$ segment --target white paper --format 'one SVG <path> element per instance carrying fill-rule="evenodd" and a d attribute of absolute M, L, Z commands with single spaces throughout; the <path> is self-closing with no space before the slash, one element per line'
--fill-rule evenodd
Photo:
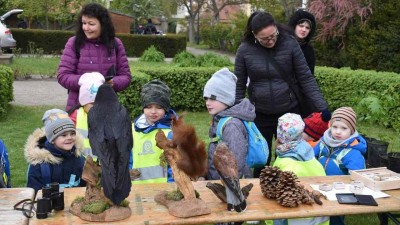
<path fill-rule="evenodd" d="M 350 186 L 350 184 L 345 184 L 345 189 L 338 190 L 334 188 L 331 189 L 333 190 L 327 191 L 323 191 L 319 190 L 319 184 L 311 184 L 310 186 L 315 190 L 319 191 L 320 192 L 326 196 L 328 200 L 332 201 L 336 201 L 337 200 L 336 195 L 336 193 L 352 193 L 349 188 Z M 372 195 L 374 199 L 379 198 L 390 197 L 390 195 L 380 191 L 374 191 L 366 187 L 364 187 L 362 191 L 363 192 L 358 194 L 367 195 Z"/>

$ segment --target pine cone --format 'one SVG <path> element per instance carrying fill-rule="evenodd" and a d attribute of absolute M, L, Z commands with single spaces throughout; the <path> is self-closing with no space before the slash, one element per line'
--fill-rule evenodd
<path fill-rule="evenodd" d="M 304 187 L 303 186 L 298 184 L 298 179 L 296 175 L 292 172 L 290 171 L 283 171 L 280 175 L 278 183 L 276 187 L 277 191 L 276 192 L 276 198 L 277 202 L 283 206 L 288 207 L 296 207 L 300 204 L 302 203 Z"/>
<path fill-rule="evenodd" d="M 282 171 L 277 167 L 266 166 L 265 168 L 261 170 L 260 178 L 260 182 L 261 190 L 265 197 L 266 197 L 270 199 L 275 199 L 276 197 L 276 189 L 279 179 L 280 174 Z"/>

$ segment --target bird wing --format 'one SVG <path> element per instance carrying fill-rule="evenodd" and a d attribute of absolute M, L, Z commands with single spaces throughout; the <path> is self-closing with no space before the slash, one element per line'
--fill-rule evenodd
<path fill-rule="evenodd" d="M 88 114 L 88 124 L 89 130 L 88 135 L 90 144 L 93 152 L 100 160 L 102 171 L 101 183 L 105 196 L 110 199 L 113 203 L 118 204 L 129 195 L 131 184 L 129 172 L 129 155 L 133 145 L 132 131 L 130 118 L 128 112 L 119 102 L 114 90 L 108 85 L 100 85 L 94 104 Z"/>

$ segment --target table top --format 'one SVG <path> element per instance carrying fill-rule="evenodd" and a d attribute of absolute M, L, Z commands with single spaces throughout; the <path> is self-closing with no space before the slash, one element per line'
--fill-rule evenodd
<path fill-rule="evenodd" d="M 28 224 L 29 218 L 24 216 L 22 211 L 14 210 L 13 206 L 18 202 L 25 199 L 33 199 L 35 194 L 34 189 L 30 188 L 2 188 L 0 191 L 0 216 L 1 220 L 0 223 L 6 225 L 15 225 Z"/>
<path fill-rule="evenodd" d="M 240 213 L 226 211 L 226 203 L 221 202 L 206 186 L 207 181 L 199 181 L 193 183 L 200 196 L 211 210 L 212 214 L 188 218 L 178 218 L 169 214 L 166 207 L 155 202 L 153 197 L 161 191 L 168 191 L 173 190 L 177 187 L 174 183 L 162 184 L 136 184 L 132 186 L 131 192 L 128 198 L 132 212 L 131 216 L 124 220 L 115 222 L 114 224 L 208 224 L 219 222 L 260 220 L 273 219 L 319 216 L 346 215 L 398 211 L 400 211 L 400 190 L 384 191 L 392 197 L 376 199 L 379 206 L 346 205 L 340 204 L 336 201 L 331 201 L 322 199 L 324 205 L 301 205 L 295 208 L 289 208 L 281 206 L 274 200 L 267 199 L 262 194 L 259 183 L 259 179 L 244 179 L 240 181 L 242 186 L 252 182 L 254 186 L 247 200 L 247 211 Z M 80 219 L 68 212 L 71 202 L 78 196 L 84 196 L 85 188 L 72 188 L 70 189 L 64 189 L 65 201 L 65 210 L 52 213 L 47 219 L 41 220 L 34 218 L 29 219 L 30 224 L 50 224 L 54 225 L 69 224 L 87 224 L 88 222 Z M 350 176 L 330 176 L 328 177 L 305 177 L 299 178 L 301 182 L 307 189 L 312 190 L 309 184 L 315 184 L 337 182 L 350 183 Z"/>

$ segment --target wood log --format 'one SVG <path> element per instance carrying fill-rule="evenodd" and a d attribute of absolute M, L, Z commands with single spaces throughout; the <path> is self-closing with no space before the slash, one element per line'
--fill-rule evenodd
<path fill-rule="evenodd" d="M 164 154 L 166 157 L 168 163 L 173 171 L 174 177 L 175 182 L 183 195 L 185 200 L 189 200 L 196 199 L 194 187 L 190 178 L 185 172 L 179 169 L 177 165 L 177 161 L 181 158 L 180 152 L 177 148 L 173 146 L 172 141 L 168 140 L 164 133 L 160 130 L 158 130 L 155 139 L 158 147 L 164 150 Z"/>

